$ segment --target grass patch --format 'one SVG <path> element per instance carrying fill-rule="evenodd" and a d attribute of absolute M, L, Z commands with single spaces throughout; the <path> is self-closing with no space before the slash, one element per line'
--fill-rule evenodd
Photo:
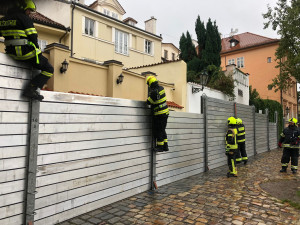
<path fill-rule="evenodd" d="M 293 207 L 300 210 L 300 204 L 292 201 L 290 200 L 282 200 L 283 203 L 288 203 Z M 299 192 L 298 190 L 297 195 L 300 195 L 300 191 Z"/>

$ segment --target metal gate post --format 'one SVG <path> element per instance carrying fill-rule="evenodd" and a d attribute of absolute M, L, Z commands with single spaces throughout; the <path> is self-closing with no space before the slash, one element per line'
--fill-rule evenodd
<path fill-rule="evenodd" d="M 30 127 L 29 136 L 29 140 L 27 162 L 27 184 L 25 198 L 25 224 L 30 225 L 34 224 L 35 206 L 36 183 L 37 163 L 38 140 L 39 132 L 39 120 L 40 106 L 40 102 L 36 100 L 32 100 L 30 103 L 30 112 L 29 129 Z"/>
<path fill-rule="evenodd" d="M 234 117 L 237 118 L 237 105 L 235 101 L 234 104 Z"/>
<path fill-rule="evenodd" d="M 204 94 L 201 96 L 203 109 L 204 127 L 204 172 L 207 172 L 209 170 L 208 163 L 208 127 L 207 106 L 207 96 Z"/>
<path fill-rule="evenodd" d="M 269 124 L 269 111 L 270 110 L 266 109 L 266 113 L 267 125 L 266 124 L 267 128 L 267 148 L 269 152 L 270 150 L 270 144 L 269 141 L 270 143 L 269 138 L 270 136 L 269 131 L 270 133 Z"/>
<path fill-rule="evenodd" d="M 276 133 L 277 141 L 276 139 L 277 143 L 279 139 L 278 124 L 278 113 L 279 112 L 275 111 L 275 117 L 276 129 Z"/>
<path fill-rule="evenodd" d="M 254 155 L 257 155 L 256 142 L 256 126 L 255 111 L 255 106 L 253 106 L 253 129 L 254 131 L 253 132 L 254 136 L 253 134 L 254 140 L 253 139 L 254 144 Z"/>

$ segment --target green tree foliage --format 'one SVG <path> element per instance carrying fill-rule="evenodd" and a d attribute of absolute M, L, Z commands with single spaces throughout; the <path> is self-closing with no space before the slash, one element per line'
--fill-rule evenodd
<path fill-rule="evenodd" d="M 204 23 L 200 20 L 200 16 L 198 15 L 195 25 L 195 31 L 197 36 L 198 48 L 198 56 L 201 60 L 202 56 L 202 52 L 204 48 L 205 50 L 206 35 L 206 31 Z"/>
<path fill-rule="evenodd" d="M 269 5 L 268 8 L 268 12 L 262 16 L 269 21 L 265 23 L 264 29 L 270 27 L 274 30 L 277 30 L 277 32 L 281 37 L 278 48 L 276 51 L 277 68 L 280 68 L 280 72 L 273 80 L 271 87 L 275 87 L 275 91 L 280 90 L 284 90 L 289 87 L 289 83 L 287 82 L 291 76 L 296 78 L 296 80 L 300 81 L 300 21 L 299 17 L 300 13 L 300 0 L 278 0 L 277 5 L 273 10 Z"/>
<path fill-rule="evenodd" d="M 180 58 L 186 62 L 186 63 L 190 61 L 197 55 L 196 52 L 195 47 L 192 41 L 190 33 L 187 31 L 186 35 L 182 34 L 181 38 L 180 39 L 179 47 L 181 52 L 180 54 Z"/>
<path fill-rule="evenodd" d="M 201 65 L 201 61 L 198 57 L 194 56 L 195 57 L 191 60 L 187 62 L 187 71 L 195 71 L 193 72 L 197 73 L 202 70 Z"/>

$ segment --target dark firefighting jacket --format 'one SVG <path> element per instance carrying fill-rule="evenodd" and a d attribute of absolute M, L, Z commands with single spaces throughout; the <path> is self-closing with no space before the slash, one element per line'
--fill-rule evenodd
<path fill-rule="evenodd" d="M 6 47 L 5 51 L 12 57 L 17 60 L 26 60 L 35 57 L 37 58 L 37 63 L 39 63 L 37 55 L 41 53 L 41 50 L 39 49 L 37 32 L 31 19 L 21 10 L 15 9 L 8 11 L 7 15 L 0 19 L 0 36 L 2 36 L 6 39 L 4 43 Z"/>
<path fill-rule="evenodd" d="M 288 127 L 284 129 L 280 136 L 281 136 L 279 142 L 282 143 L 283 143 L 283 147 L 292 148 L 299 148 L 299 143 L 300 133 L 299 129 L 295 126 L 288 126 Z"/>
<path fill-rule="evenodd" d="M 244 124 L 238 124 L 237 127 L 238 132 L 237 137 L 237 142 L 240 143 L 245 142 L 245 128 Z"/>
<path fill-rule="evenodd" d="M 167 102 L 165 91 L 163 87 L 158 85 L 158 82 L 155 82 L 151 84 L 150 88 L 150 92 L 149 96 L 147 100 L 147 104 L 151 105 L 152 111 L 153 111 L 153 115 L 157 116 L 158 115 L 168 115 L 169 113 L 169 111 L 166 100 Z"/>

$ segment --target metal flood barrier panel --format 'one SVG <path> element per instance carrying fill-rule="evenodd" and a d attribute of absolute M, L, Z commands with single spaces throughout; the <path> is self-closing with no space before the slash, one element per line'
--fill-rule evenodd
<path fill-rule="evenodd" d="M 208 135 L 208 165 L 209 169 L 217 168 L 223 165 L 227 164 L 227 159 L 225 155 L 225 134 L 227 130 L 227 120 L 229 116 L 234 116 L 234 103 L 211 98 L 207 98 L 207 113 Z"/>
<path fill-rule="evenodd" d="M 169 152 L 159 153 L 156 157 L 156 170 L 157 176 L 156 180 L 159 185 L 167 184 L 199 173 L 204 172 L 204 137 L 203 114 L 198 114 L 179 112 L 170 112 L 167 127 L 168 142 L 170 150 Z"/>
<path fill-rule="evenodd" d="M 150 189 L 150 178 L 151 128 L 150 111 L 144 102 L 133 101 L 129 100 L 49 92 L 42 92 L 46 100 L 41 103 L 40 114 L 40 127 L 39 144 L 35 224 L 52 224 L 60 222 L 119 200 Z"/>
<path fill-rule="evenodd" d="M 246 142 L 246 148 L 247 156 L 253 156 L 255 153 L 255 137 L 254 132 L 255 126 L 254 122 L 255 116 L 255 111 L 254 107 L 240 104 L 236 104 L 237 116 L 238 118 L 242 119 L 244 126 L 245 124 Z"/>
<path fill-rule="evenodd" d="M 267 118 L 268 120 L 267 115 L 263 114 L 256 113 L 255 116 L 255 121 L 256 127 L 255 125 L 256 141 L 256 150 L 258 154 L 261 153 L 268 151 L 268 137 Z"/>
<path fill-rule="evenodd" d="M 277 147 L 278 142 L 277 138 L 278 140 L 277 135 L 277 124 L 273 122 L 270 122 L 269 125 L 269 138 L 270 150 L 278 148 Z"/>
<path fill-rule="evenodd" d="M 26 163 L 28 139 L 29 101 L 21 97 L 21 90 L 31 77 L 32 71 L 24 65 L 16 62 L 4 54 L 0 54 L 0 130 L 0 224 L 2 225 L 23 224 L 24 206 L 24 198 L 26 174 Z"/>

